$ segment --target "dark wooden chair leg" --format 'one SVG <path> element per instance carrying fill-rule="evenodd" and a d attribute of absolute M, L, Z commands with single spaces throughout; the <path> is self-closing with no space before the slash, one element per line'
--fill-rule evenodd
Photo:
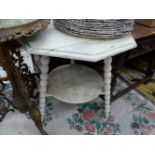
<path fill-rule="evenodd" d="M 30 115 L 34 122 L 39 131 L 44 135 L 49 135 L 47 133 L 43 128 L 43 126 L 41 120 L 41 114 L 37 106 L 31 106 L 30 109 Z"/>
<path fill-rule="evenodd" d="M 130 91 L 130 90 L 134 89 L 141 84 L 146 82 L 150 80 L 152 76 L 153 75 L 149 76 L 148 76 L 144 78 L 144 79 L 131 85 L 127 88 L 123 90 L 117 94 L 112 97 L 112 101 L 113 101 L 124 95 Z"/>
<path fill-rule="evenodd" d="M 0 80 L 0 83 L 1 87 L 0 91 L 1 93 L 4 89 L 5 87 L 5 83 L 4 85 L 3 81 Z"/>
<path fill-rule="evenodd" d="M 117 82 L 117 77 L 116 70 L 113 70 L 112 72 L 113 76 L 112 76 L 111 89 L 111 95 L 112 97 L 112 93 L 116 86 Z"/>

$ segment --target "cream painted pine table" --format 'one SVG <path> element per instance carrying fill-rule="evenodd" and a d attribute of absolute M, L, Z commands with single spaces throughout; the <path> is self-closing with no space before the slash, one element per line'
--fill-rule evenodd
<path fill-rule="evenodd" d="M 116 39 L 107 40 L 101 39 L 90 39 L 71 36 L 60 31 L 55 28 L 52 22 L 47 29 L 41 32 L 36 35 L 29 38 L 25 38 L 24 40 L 20 40 L 28 52 L 32 54 L 41 56 L 40 59 L 40 68 L 41 72 L 40 79 L 40 110 L 43 117 L 45 109 L 45 96 L 52 96 L 59 100 L 63 102 L 74 104 L 80 103 L 84 103 L 92 100 L 96 98 L 101 95 L 104 95 L 105 105 L 105 119 L 107 119 L 109 115 L 110 111 L 110 104 L 111 84 L 112 56 L 116 55 L 120 53 L 125 52 L 131 49 L 136 47 L 136 43 L 134 39 L 131 35 L 122 38 Z M 78 60 L 92 62 L 96 62 L 102 60 L 104 61 L 103 72 L 103 78 L 95 71 L 85 66 L 76 64 L 75 65 L 74 60 Z M 71 64 L 60 66 L 53 70 L 48 75 L 50 57 L 56 57 L 69 59 L 71 60 Z"/>

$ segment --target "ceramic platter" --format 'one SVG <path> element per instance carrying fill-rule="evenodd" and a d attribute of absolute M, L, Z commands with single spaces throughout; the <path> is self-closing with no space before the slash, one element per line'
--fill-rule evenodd
<path fill-rule="evenodd" d="M 88 102 L 96 98 L 101 94 L 103 94 L 104 82 L 101 76 L 94 70 L 90 68 L 83 65 L 73 64 L 68 64 L 66 65 L 60 66 L 51 71 L 49 75 L 49 81 L 48 94 L 46 95 L 52 96 L 61 101 L 67 103 L 76 104 L 80 103 L 79 104 Z"/>
<path fill-rule="evenodd" d="M 85 37 L 96 38 L 103 38 L 107 39 L 123 37 L 129 34 L 133 29 L 134 24 L 134 20 L 130 19 L 116 19 L 118 20 L 110 19 L 101 20 L 89 19 L 85 19 L 79 20 L 81 19 L 55 19 L 54 21 L 56 28 L 65 32 L 73 35 L 77 35 Z"/>

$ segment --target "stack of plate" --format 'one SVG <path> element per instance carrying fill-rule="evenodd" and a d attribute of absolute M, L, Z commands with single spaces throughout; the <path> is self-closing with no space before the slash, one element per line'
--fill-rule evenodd
<path fill-rule="evenodd" d="M 130 19 L 116 19 L 118 20 L 110 19 L 101 20 L 89 19 L 81 19 L 83 20 L 77 19 L 55 19 L 54 21 L 56 28 L 70 34 L 75 35 L 79 35 L 84 37 L 99 38 L 103 38 L 107 39 L 114 38 L 123 37 L 129 34 L 133 29 L 134 24 L 134 20 Z"/>

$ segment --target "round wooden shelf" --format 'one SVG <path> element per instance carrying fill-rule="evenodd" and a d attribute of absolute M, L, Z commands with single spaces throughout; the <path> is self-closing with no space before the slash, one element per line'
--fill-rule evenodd
<path fill-rule="evenodd" d="M 85 103 L 90 101 L 96 98 L 101 94 L 103 94 L 104 82 L 101 76 L 94 70 L 90 68 L 83 65 L 75 64 L 69 64 L 61 66 L 60 66 L 51 71 L 49 75 L 49 79 L 48 84 L 49 84 L 48 88 L 48 92 L 47 95 L 52 96 L 57 99 L 63 102 L 67 103 L 76 104 Z"/>

